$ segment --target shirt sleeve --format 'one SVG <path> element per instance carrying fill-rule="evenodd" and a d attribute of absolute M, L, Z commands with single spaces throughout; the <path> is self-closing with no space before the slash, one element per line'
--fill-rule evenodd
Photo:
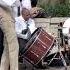
<path fill-rule="evenodd" d="M 15 28 L 17 35 L 17 37 L 24 39 L 28 39 L 28 34 L 26 33 L 27 34 L 22 34 L 22 30 L 19 23 L 17 21 L 15 24 Z"/>
<path fill-rule="evenodd" d="M 69 34 L 69 28 L 63 28 L 63 30 L 62 31 L 65 36 Z"/>
<path fill-rule="evenodd" d="M 15 23 L 15 29 L 17 34 L 20 34 L 22 32 L 20 24 L 17 20 Z"/>

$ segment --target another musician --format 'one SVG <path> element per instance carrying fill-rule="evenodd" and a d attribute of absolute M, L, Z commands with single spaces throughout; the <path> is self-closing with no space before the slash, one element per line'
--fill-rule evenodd
<path fill-rule="evenodd" d="M 65 44 L 66 47 L 65 48 L 66 52 L 67 50 L 68 56 L 70 56 L 70 18 L 69 18 L 64 22 L 63 27 L 63 33 L 64 37 L 66 46 Z M 69 58 L 70 58 L 70 57 L 69 57 Z"/>
<path fill-rule="evenodd" d="M 30 37 L 30 36 L 36 29 L 35 25 L 34 20 L 30 18 L 30 13 L 28 9 L 24 8 L 23 8 L 21 12 L 21 16 L 15 18 L 16 24 L 15 22 L 15 27 L 18 39 L 20 48 L 19 51 L 20 52 L 24 52 L 22 50 L 25 46 Z"/>
<path fill-rule="evenodd" d="M 18 6 L 16 3 L 16 2 L 19 3 L 19 0 L 0 0 L 0 26 L 4 34 L 4 49 L 1 60 L 0 69 L 1 70 L 18 70 L 18 54 L 19 50 L 18 52 L 19 48 L 19 47 L 16 34 L 14 26 L 14 19 L 11 17 L 15 17 L 13 16 L 14 10 L 13 11 L 14 6 L 12 5 L 15 5 L 15 7 L 19 7 Z"/>
<path fill-rule="evenodd" d="M 66 20 L 63 25 L 63 32 L 64 36 L 69 38 L 70 36 L 70 31 L 69 33 L 70 27 L 70 18 Z M 68 45 L 70 45 L 70 40 L 68 38 L 68 43 L 69 41 Z"/>

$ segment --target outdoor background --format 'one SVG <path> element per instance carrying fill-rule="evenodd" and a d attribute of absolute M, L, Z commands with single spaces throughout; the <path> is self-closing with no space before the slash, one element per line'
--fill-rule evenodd
<path fill-rule="evenodd" d="M 70 0 L 38 0 L 38 2 L 37 6 L 42 7 L 48 15 L 48 16 L 57 17 L 69 17 L 70 15 Z"/>

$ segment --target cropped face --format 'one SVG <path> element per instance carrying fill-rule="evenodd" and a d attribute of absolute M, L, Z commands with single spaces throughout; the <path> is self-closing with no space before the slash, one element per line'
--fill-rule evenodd
<path fill-rule="evenodd" d="M 25 21 L 29 20 L 30 16 L 30 14 L 29 10 L 25 9 L 23 9 L 22 13 L 22 17 L 23 17 Z"/>

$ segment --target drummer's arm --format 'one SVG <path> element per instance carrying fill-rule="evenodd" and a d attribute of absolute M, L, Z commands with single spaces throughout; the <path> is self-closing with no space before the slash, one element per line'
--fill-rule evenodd
<path fill-rule="evenodd" d="M 26 29 L 22 30 L 20 25 L 18 21 L 16 22 L 15 23 L 15 27 L 16 33 L 18 38 L 27 39 L 27 34 L 28 36 L 27 31 Z"/>

